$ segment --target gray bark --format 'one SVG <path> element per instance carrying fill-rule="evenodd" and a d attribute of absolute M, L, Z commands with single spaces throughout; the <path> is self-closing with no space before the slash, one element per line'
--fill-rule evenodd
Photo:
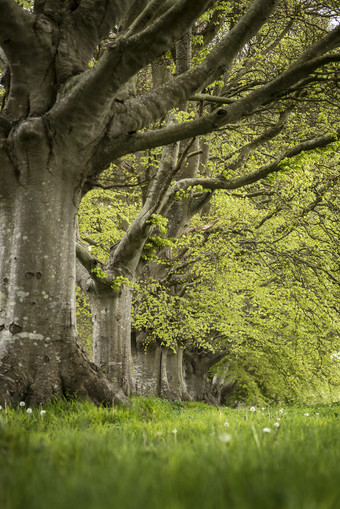
<path fill-rule="evenodd" d="M 133 366 L 134 389 L 135 395 L 150 396 L 155 396 L 165 398 L 171 401 L 178 400 L 190 400 L 191 398 L 187 390 L 184 378 L 183 367 L 183 349 L 178 348 L 174 351 L 154 341 L 144 343 L 147 338 L 142 332 L 133 337 L 132 344 Z"/>
<path fill-rule="evenodd" d="M 198 401 L 204 401 L 216 405 L 221 404 L 221 391 L 216 389 L 209 371 L 212 367 L 224 357 L 225 353 L 223 352 L 215 354 L 211 352 L 205 351 L 198 352 L 193 350 L 187 349 L 184 354 L 184 364 L 185 382 L 189 393 L 192 399 Z"/>
<path fill-rule="evenodd" d="M 39 404 L 47 401 L 53 396 L 76 394 L 82 397 L 87 396 L 97 401 L 111 402 L 115 396 L 112 388 L 87 357 L 78 344 L 75 315 L 75 223 L 79 193 L 79 177 L 70 173 L 66 190 L 64 183 L 64 170 L 58 159 L 50 156 L 44 133 L 43 122 L 39 119 L 32 119 L 21 124 L 12 134 L 8 147 L 12 160 L 1 152 L 2 174 L 2 185 L 0 203 L 0 302 L 0 403 L 16 403 L 24 399 L 30 404 Z"/>
<path fill-rule="evenodd" d="M 131 354 L 131 319 L 132 297 L 132 289 L 126 285 L 122 285 L 120 289 L 115 291 L 111 289 L 104 291 L 93 290 L 87 292 L 91 308 L 93 323 L 93 335 L 94 339 L 93 350 L 93 360 L 114 383 L 127 395 L 133 393 Z"/>

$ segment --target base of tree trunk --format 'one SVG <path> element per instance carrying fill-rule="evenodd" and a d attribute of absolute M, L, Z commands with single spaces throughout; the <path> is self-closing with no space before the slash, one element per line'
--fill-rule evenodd
<path fill-rule="evenodd" d="M 34 341 L 34 349 L 30 346 L 29 352 L 25 346 L 25 341 L 18 339 L 10 343 L 0 361 L 0 405 L 17 405 L 20 401 L 24 401 L 30 406 L 45 404 L 55 397 L 78 397 L 82 399 L 88 399 L 99 404 L 110 404 L 120 402 L 125 403 L 129 402 L 128 398 L 112 383 L 108 381 L 98 367 L 90 361 L 86 353 L 76 341 L 61 342 L 57 346 L 55 342 L 49 344 L 38 340 Z M 5 344 L 0 341 L 0 346 Z"/>
<path fill-rule="evenodd" d="M 132 346 L 134 389 L 136 395 L 161 397 L 170 401 L 181 400 L 192 400 L 185 385 L 183 374 L 183 352 L 179 347 L 176 352 L 155 342 L 147 343 L 147 335 L 144 333 L 138 333 L 136 338 L 135 334 L 132 335 Z"/>

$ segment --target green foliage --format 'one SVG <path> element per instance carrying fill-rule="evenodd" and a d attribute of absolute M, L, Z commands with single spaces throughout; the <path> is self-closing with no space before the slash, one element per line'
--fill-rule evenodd
<path fill-rule="evenodd" d="M 205 509 L 225 507 L 263 509 L 308 509 L 312 508 L 333 509 L 340 495 L 338 479 L 340 475 L 338 418 L 340 409 L 339 404 L 308 407 L 241 409 L 215 408 L 199 403 L 169 404 L 166 400 L 152 399 L 134 399 L 130 407 L 97 408 L 89 403 L 59 401 L 47 407 L 44 416 L 36 409 L 29 415 L 24 408 L 0 410 L 0 504 L 5 509 L 62 508 L 102 509 L 117 507 L 128 509 L 147 507 L 151 509 L 190 507 Z"/>
<path fill-rule="evenodd" d="M 96 277 L 103 279 L 107 278 L 108 276 L 108 274 L 103 271 L 100 267 L 95 268 L 91 269 L 91 272 L 96 275 Z"/>
<path fill-rule="evenodd" d="M 139 285 L 131 281 L 127 278 L 122 276 L 118 276 L 114 278 L 111 287 L 115 290 L 117 290 L 123 285 L 129 286 L 137 290 L 139 289 Z"/>
<path fill-rule="evenodd" d="M 29 9 L 29 10 L 33 9 L 34 4 L 34 0 L 16 0 L 18 4 L 25 8 L 25 9 Z"/>
<path fill-rule="evenodd" d="M 160 233 L 166 233 L 167 231 L 167 227 L 168 219 L 158 214 L 152 214 L 151 217 L 152 218 L 145 223 L 150 224 L 156 226 Z"/>
<path fill-rule="evenodd" d="M 89 249 L 92 255 L 104 263 L 108 256 L 111 246 L 116 242 L 122 238 L 127 227 L 136 216 L 139 204 L 139 197 L 126 192 L 120 192 L 112 190 L 95 189 L 86 194 L 80 205 L 78 214 L 79 220 L 79 230 L 81 238 L 84 242 L 89 244 Z"/>
<path fill-rule="evenodd" d="M 151 277 L 140 284 L 135 302 L 138 310 L 134 317 L 134 327 L 148 333 L 150 341 L 157 341 L 175 349 L 177 345 L 209 351 L 225 350 L 225 358 L 214 371 L 220 376 L 238 383 L 238 398 L 242 400 L 289 401 L 300 400 L 329 383 L 336 387 L 340 382 L 338 365 L 332 361 L 332 354 L 340 350 L 339 336 L 338 248 L 340 238 L 338 229 L 339 201 L 331 188 L 337 185 L 339 142 L 332 145 L 299 154 L 293 158 L 285 158 L 279 164 L 279 171 L 259 183 L 231 195 L 215 191 L 210 216 L 192 218 L 189 229 L 197 230 L 176 241 L 166 237 L 167 219 L 155 213 L 149 221 L 155 228 L 145 246 L 142 257 L 144 262 L 164 264 L 170 270 L 159 281 Z M 279 158 L 296 144 L 312 137 L 330 133 L 339 126 L 336 105 L 339 101 L 337 86 L 327 75 L 335 70 L 333 64 L 313 74 L 313 79 L 305 88 L 278 100 L 273 107 L 269 105 L 236 125 L 231 124 L 205 138 L 209 146 L 210 157 L 202 175 L 202 185 L 178 190 L 174 201 L 188 203 L 194 197 L 205 196 L 204 177 L 222 175 L 227 179 L 251 173 Z M 319 13 L 316 7 L 312 14 L 308 6 L 292 0 L 281 4 L 270 21 L 243 50 L 223 78 L 209 85 L 204 92 L 234 100 L 244 97 L 285 69 L 328 28 L 327 9 Z M 111 246 L 123 236 L 127 226 L 136 215 L 140 202 L 139 193 L 96 190 L 87 196 L 80 213 L 82 239 L 88 239 L 90 251 L 103 262 Z M 229 30 L 252 2 L 221 2 L 202 16 L 193 27 L 193 66 L 199 64 L 223 33 L 213 29 Z M 146 182 L 144 191 L 155 176 L 161 159 L 162 149 L 158 147 L 139 156 L 128 156 L 125 160 L 131 182 Z M 212 110 L 208 101 L 199 108 L 190 102 L 187 111 L 174 111 L 170 114 L 181 124 Z M 278 122 L 289 109 L 289 121 L 272 137 L 268 137 L 252 150 L 251 145 Z M 149 68 L 139 79 L 139 87 L 149 88 L 151 79 Z M 130 284 L 126 278 L 116 278 L 113 288 L 118 289 L 121 284 Z M 206 234 L 203 227 L 216 220 L 218 225 Z M 321 194 L 323 198 L 320 207 L 308 209 Z M 247 197 L 247 192 L 259 194 L 259 198 Z M 167 51 L 166 57 L 170 62 L 173 53 Z M 325 195 L 322 188 L 331 184 Z M 215 34 L 207 43 L 209 33 Z"/>
<path fill-rule="evenodd" d="M 228 197 L 224 192 L 216 193 L 210 218 L 196 218 L 190 223 L 194 232 L 177 242 L 168 276 L 161 283 L 151 280 L 144 283 L 139 311 L 134 320 L 135 327 L 148 332 L 150 338 L 175 348 L 176 344 L 214 351 L 225 350 L 225 358 L 212 372 L 230 381 L 236 380 L 238 384 L 237 399 L 245 401 L 299 401 L 316 394 L 328 383 L 335 387 L 340 386 L 340 365 L 332 360 L 332 354 L 340 350 L 339 335 L 339 296 L 338 273 L 340 232 L 338 225 L 339 204 L 336 191 L 331 183 L 337 178 L 338 157 L 334 146 L 328 150 L 306 153 L 286 163 L 290 165 L 289 172 L 280 175 L 271 187 L 267 181 L 263 192 L 274 196 L 265 207 L 261 206 L 261 192 L 257 201 L 245 200 L 245 193 Z M 204 232 L 204 223 L 217 219 L 216 227 Z M 320 176 L 316 169 L 327 161 L 327 167 Z M 185 254 L 184 258 L 175 258 L 182 250 Z"/>
<path fill-rule="evenodd" d="M 82 345 L 92 359 L 93 343 L 93 329 L 91 311 L 85 295 L 79 287 L 77 287 L 76 292 L 76 306 L 77 328 L 78 334 Z"/>

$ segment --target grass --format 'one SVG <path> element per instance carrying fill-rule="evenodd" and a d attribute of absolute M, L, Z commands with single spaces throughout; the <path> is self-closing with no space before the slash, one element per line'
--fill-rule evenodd
<path fill-rule="evenodd" d="M 46 414 L 40 415 L 39 408 L 28 414 L 25 408 L 0 410 L 0 508 L 5 509 L 140 509 L 235 508 L 274 509 L 337 509 L 340 505 L 340 429 L 339 424 L 340 404 L 306 407 L 270 408 L 262 410 L 215 408 L 200 403 L 170 404 L 164 400 L 134 398 L 131 407 L 97 408 L 90 403 L 58 401 L 46 408 Z M 262 428 L 272 429 L 267 434 Z M 281 426 L 275 428 L 275 421 Z"/>

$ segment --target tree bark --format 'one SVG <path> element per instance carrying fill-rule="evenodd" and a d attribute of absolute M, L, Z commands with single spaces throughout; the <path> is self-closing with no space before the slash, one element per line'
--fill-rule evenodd
<path fill-rule="evenodd" d="M 30 404 L 38 404 L 48 401 L 52 395 L 63 395 L 76 394 L 83 397 L 88 396 L 97 401 L 111 402 L 114 397 L 113 389 L 89 360 L 78 344 L 75 315 L 75 227 L 77 208 L 79 200 L 79 179 L 70 173 L 66 178 L 63 165 L 50 156 L 41 120 L 33 119 L 22 124 L 8 149 L 0 152 L 3 174 L 0 204 L 0 243 L 1 247 L 0 268 L 0 403 L 10 402 L 15 404 L 24 399 Z M 12 157 L 14 148 L 16 157 Z"/>
<path fill-rule="evenodd" d="M 131 343 L 130 339 L 131 333 L 132 288 L 126 285 L 122 285 L 117 291 L 110 288 L 101 288 L 97 283 L 96 287 L 87 292 L 91 308 L 93 324 L 93 360 L 114 383 L 118 387 L 127 395 L 133 392 L 131 353 Z"/>
<path fill-rule="evenodd" d="M 216 405 L 220 403 L 219 395 L 214 390 L 213 382 L 209 375 L 209 370 L 214 363 L 212 360 L 213 356 L 207 352 L 198 352 L 186 350 L 184 354 L 184 362 L 185 382 L 188 389 L 188 392 L 193 400 L 198 401 L 204 401 L 208 403 Z"/>
<path fill-rule="evenodd" d="M 133 376 L 135 395 L 154 396 L 165 398 L 171 401 L 178 400 L 191 400 L 185 383 L 183 371 L 183 349 L 178 347 L 176 351 L 161 345 L 156 341 L 144 343 L 148 338 L 145 333 L 132 334 Z"/>

